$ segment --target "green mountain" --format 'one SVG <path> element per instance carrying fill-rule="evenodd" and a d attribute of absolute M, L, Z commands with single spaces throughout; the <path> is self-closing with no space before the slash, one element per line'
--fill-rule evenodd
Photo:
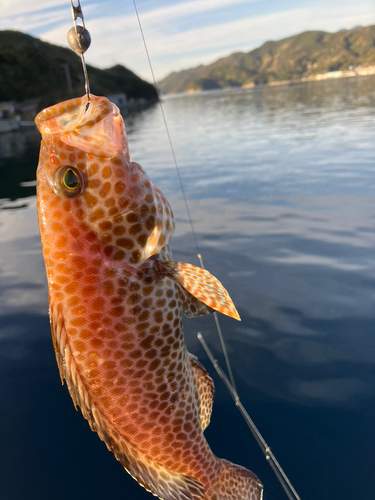
<path fill-rule="evenodd" d="M 81 60 L 72 50 L 44 42 L 29 35 L 15 31 L 0 31 L 0 101 L 7 101 L 11 100 L 20 101 L 36 98 L 41 98 L 39 104 L 40 109 L 57 102 L 71 98 L 68 88 L 65 69 L 69 68 L 73 90 L 73 96 L 80 96 L 84 94 L 83 74 Z M 138 99 L 142 98 L 152 102 L 157 96 L 154 86 L 143 80 L 128 69 L 120 65 L 104 70 L 88 65 L 88 70 L 91 92 L 97 95 L 103 95 L 117 93 L 125 93 L 128 98 Z"/>
<path fill-rule="evenodd" d="M 164 93 L 192 92 L 211 89 L 242 86 L 248 87 L 259 84 L 267 84 L 280 81 L 298 81 L 304 78 L 312 78 L 316 75 L 324 73 L 360 67 L 375 66 L 375 25 L 347 30 L 342 30 L 336 33 L 329 33 L 321 31 L 309 31 L 277 41 L 268 41 L 258 48 L 247 53 L 237 52 L 216 61 L 210 64 L 172 73 L 158 83 L 159 89 Z"/>

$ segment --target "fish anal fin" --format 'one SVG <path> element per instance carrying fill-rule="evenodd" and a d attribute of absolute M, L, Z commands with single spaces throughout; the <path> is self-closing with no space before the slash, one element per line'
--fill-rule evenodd
<path fill-rule="evenodd" d="M 228 293 L 219 280 L 218 280 L 206 270 L 186 263 L 174 262 L 164 262 L 160 263 L 166 272 L 176 279 L 180 284 L 184 288 L 192 295 L 209 307 L 219 312 L 235 319 L 240 320 L 239 315 Z"/>
<path fill-rule="evenodd" d="M 100 438 L 132 477 L 149 492 L 163 500 L 200 500 L 205 498 L 205 488 L 197 479 L 171 470 L 144 453 L 135 446 L 122 435 L 115 428 L 100 411 L 93 401 L 88 390 L 83 382 L 71 351 L 61 309 L 59 305 L 50 300 L 50 313 L 53 341 L 61 377 L 66 381 L 68 389 L 75 406 L 79 406 L 84 417 L 88 422 L 92 430 L 96 432 Z"/>
<path fill-rule="evenodd" d="M 263 486 L 261 482 L 255 474 L 249 470 L 241 466 L 232 463 L 224 459 L 220 459 L 220 467 L 217 476 L 211 483 L 207 490 L 205 500 L 263 500 Z"/>
<path fill-rule="evenodd" d="M 200 362 L 199 362 L 197 357 L 189 353 L 190 360 L 190 364 L 195 377 L 196 383 L 198 389 L 199 399 L 199 405 L 201 425 L 204 431 L 209 424 L 211 415 L 214 398 L 215 390 L 213 381 L 206 370 Z"/>
<path fill-rule="evenodd" d="M 95 429 L 99 436 L 105 443 L 108 449 L 113 452 L 116 458 L 130 475 L 143 487 L 154 495 L 163 500 L 202 500 L 205 496 L 205 490 L 203 486 L 197 479 L 171 470 L 151 458 L 135 447 L 115 430 L 109 422 L 94 411 L 93 416 L 95 423 Z"/>

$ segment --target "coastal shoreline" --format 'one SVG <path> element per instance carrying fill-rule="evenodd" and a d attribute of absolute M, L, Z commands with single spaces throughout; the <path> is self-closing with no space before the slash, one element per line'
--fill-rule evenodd
<path fill-rule="evenodd" d="M 368 67 L 359 67 L 348 70 L 336 71 L 321 73 L 300 78 L 300 79 L 277 81 L 269 82 L 271 83 L 262 84 L 262 86 L 272 86 L 287 85 L 306 82 L 315 81 L 353 77 L 375 75 L 375 66 L 370 66 Z M 260 85 L 253 82 L 242 85 L 242 88 L 252 88 Z"/>
<path fill-rule="evenodd" d="M 353 69 L 342 71 L 335 71 L 318 74 L 300 78 L 301 79 L 285 80 L 275 81 L 268 83 L 256 84 L 253 82 L 237 86 L 231 86 L 212 89 L 198 90 L 193 90 L 191 89 L 181 93 L 171 94 L 163 94 L 163 97 L 177 95 L 195 94 L 213 91 L 217 91 L 235 89 L 246 89 L 264 87 L 268 87 L 288 85 L 292 85 L 314 81 L 318 81 L 335 79 L 339 79 L 353 77 L 357 77 L 375 75 L 375 66 L 370 66 L 368 67 L 358 67 Z"/>
<path fill-rule="evenodd" d="M 163 94 L 192 93 L 209 90 L 229 88 L 247 88 L 268 86 L 289 85 L 313 81 L 371 75 L 375 74 L 375 25 L 356 27 L 348 30 L 344 29 L 334 33 L 322 31 L 307 31 L 279 40 L 271 40 L 248 52 L 236 52 L 218 59 L 207 65 L 203 65 L 172 72 L 157 84 Z"/>

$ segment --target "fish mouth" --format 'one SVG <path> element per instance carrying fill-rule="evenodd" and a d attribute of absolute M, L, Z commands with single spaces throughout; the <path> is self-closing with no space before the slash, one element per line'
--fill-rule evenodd
<path fill-rule="evenodd" d="M 87 153 L 102 157 L 111 157 L 120 153 L 128 154 L 128 149 L 123 121 L 118 108 L 105 97 L 100 97 L 90 94 L 90 100 L 86 95 L 76 99 L 72 99 L 52 106 L 41 111 L 35 118 L 36 125 L 42 136 L 56 136 L 64 143 L 82 150 Z"/>

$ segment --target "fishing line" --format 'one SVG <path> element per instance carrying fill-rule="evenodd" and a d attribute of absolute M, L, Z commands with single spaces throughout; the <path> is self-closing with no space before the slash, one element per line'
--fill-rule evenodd
<path fill-rule="evenodd" d="M 290 500 L 301 500 L 294 488 L 264 439 L 240 401 L 236 388 L 227 351 L 216 311 L 214 315 L 217 329 L 226 362 L 230 380 L 223 371 L 206 344 L 201 333 L 198 333 L 198 337 L 209 358 L 220 378 L 221 378 L 250 429 L 256 441 L 263 451 L 267 460 L 289 499 Z M 133 0 L 134 7 L 145 49 L 153 80 L 156 91 L 161 112 L 179 181 L 197 251 L 197 256 L 201 264 L 202 268 L 204 268 L 202 256 L 200 252 L 197 238 L 190 212 L 178 164 L 161 100 L 154 73 L 148 49 L 135 0 Z M 80 33 L 77 29 L 76 21 L 77 17 L 81 18 L 83 23 L 83 29 L 85 29 L 83 16 L 79 0 L 77 7 L 73 5 L 73 0 L 70 0 L 71 4 L 76 38 L 78 39 L 79 47 L 82 50 L 82 43 L 80 39 Z M 85 62 L 83 54 L 88 47 L 80 53 L 82 61 L 85 77 L 85 87 L 89 103 L 90 96 L 90 92 Z"/>
<path fill-rule="evenodd" d="M 262 450 L 266 459 L 270 465 L 287 496 L 291 500 L 301 500 L 284 471 L 242 404 L 238 396 L 230 363 L 224 339 L 222 333 L 217 313 L 214 312 L 215 321 L 227 367 L 230 379 L 230 381 L 225 374 L 209 349 L 201 333 L 197 335 L 212 364 L 229 392 L 251 431 L 255 439 Z M 164 111 L 156 81 L 148 49 L 135 0 L 133 2 L 150 69 L 153 81 L 156 91 L 167 135 L 184 200 L 191 228 L 198 253 L 197 256 L 201 264 L 201 267 L 204 268 L 202 255 L 200 251 L 196 234 L 192 220 L 176 157 Z"/>
<path fill-rule="evenodd" d="M 199 247 L 197 236 L 194 227 L 188 203 L 183 184 L 181 175 L 170 134 L 162 103 L 156 81 L 147 45 L 144 34 L 135 0 L 133 2 L 141 34 L 147 57 L 155 89 L 156 89 L 158 101 L 166 131 L 174 163 L 177 173 L 186 209 L 193 236 L 194 238 L 197 251 L 197 256 L 200 262 L 202 268 L 204 268 L 203 259 Z M 236 388 L 232 370 L 225 342 L 222 333 L 219 321 L 218 314 L 214 311 L 214 317 L 219 337 L 225 360 L 229 376 L 233 387 Z"/>
<path fill-rule="evenodd" d="M 235 389 L 212 354 L 205 341 L 200 331 L 197 336 L 216 371 L 226 387 L 230 394 L 257 442 L 264 454 L 266 459 L 270 465 L 289 499 L 290 500 L 301 500 L 299 496 L 282 468 L 260 432 L 242 404 L 236 390 Z"/>
<path fill-rule="evenodd" d="M 141 34 L 150 68 L 155 89 L 157 93 L 158 102 L 160 107 L 166 131 L 174 162 L 177 173 L 183 196 L 187 212 L 191 228 L 194 238 L 198 254 L 200 253 L 199 248 L 197 237 L 194 228 L 190 212 L 181 177 L 180 172 L 175 153 L 170 134 L 163 108 L 153 69 L 142 27 L 136 4 L 135 0 L 133 0 L 133 3 L 135 10 Z"/>
<path fill-rule="evenodd" d="M 215 322 L 223 353 L 228 372 L 232 387 L 236 390 L 236 387 L 232 370 L 225 342 L 222 332 L 221 326 L 220 325 L 218 313 L 215 311 L 213 311 L 213 314 Z M 200 262 L 202 268 L 206 268 L 204 267 L 203 258 L 202 256 L 199 252 L 197 256 Z"/>

